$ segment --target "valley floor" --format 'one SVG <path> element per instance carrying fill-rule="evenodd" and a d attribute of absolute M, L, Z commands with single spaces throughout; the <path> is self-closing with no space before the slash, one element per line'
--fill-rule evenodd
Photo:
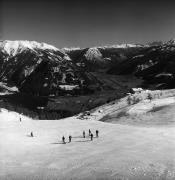
<path fill-rule="evenodd" d="M 51 120 L 38 121 L 22 117 L 22 122 L 19 121 L 19 114 L 10 112 L 4 111 L 0 113 L 0 180 L 7 180 L 71 180 L 69 179 L 76 180 L 92 180 L 96 179 L 101 180 L 120 180 L 128 179 L 135 180 L 139 180 L 143 179 L 147 180 L 154 179 L 175 179 L 175 126 L 157 126 L 151 127 L 105 123 L 103 122 L 92 120 L 80 120 L 75 117 L 57 121 Z M 89 128 L 95 135 L 95 130 L 99 129 L 99 138 L 95 138 L 91 142 L 89 137 L 82 139 L 82 133 L 84 129 L 88 133 Z M 67 142 L 69 134 L 71 134 L 73 138 L 71 143 L 62 144 L 61 139 L 64 134 Z M 33 131 L 34 137 L 30 137 L 30 132 Z"/>

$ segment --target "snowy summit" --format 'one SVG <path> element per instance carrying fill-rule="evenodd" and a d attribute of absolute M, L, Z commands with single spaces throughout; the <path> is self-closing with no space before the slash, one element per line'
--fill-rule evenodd
<path fill-rule="evenodd" d="M 0 43 L 0 49 L 1 49 L 5 52 L 10 55 L 14 55 L 13 56 L 25 50 L 25 49 L 29 49 L 33 50 L 37 49 L 48 50 L 46 49 L 51 50 L 57 51 L 59 50 L 55 47 L 51 45 L 45 43 L 41 43 L 34 41 L 21 40 L 17 41 L 19 40 L 14 41 L 6 40 L 1 42 Z"/>

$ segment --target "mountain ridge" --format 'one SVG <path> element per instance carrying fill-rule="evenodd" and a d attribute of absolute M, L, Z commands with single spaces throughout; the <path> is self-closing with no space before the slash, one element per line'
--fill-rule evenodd
<path fill-rule="evenodd" d="M 86 83 L 87 87 L 89 83 L 99 86 L 100 78 L 99 81 L 96 77 L 92 78 L 91 72 L 102 72 L 105 74 L 114 74 L 119 75 L 132 74 L 139 78 L 142 78 L 148 84 L 154 84 L 158 78 L 158 82 L 163 84 L 165 80 L 161 81 L 162 77 L 165 79 L 169 78 L 168 81 L 171 86 L 167 85 L 167 87 L 172 87 L 172 78 L 174 80 L 174 76 L 169 76 L 174 72 L 173 67 L 169 65 L 174 63 L 173 59 L 175 50 L 175 40 L 173 39 L 166 42 L 160 42 L 160 41 L 149 43 L 145 45 L 137 44 L 123 44 L 115 45 L 84 48 L 65 48 L 59 49 L 47 43 L 41 43 L 34 41 L 21 40 L 17 41 L 12 41 L 8 40 L 0 42 L 0 59 L 1 57 L 0 78 L 1 81 L 10 81 L 14 83 L 22 90 L 29 88 L 27 84 L 31 85 L 31 81 L 29 84 L 29 79 L 35 82 L 36 78 L 40 76 L 38 84 L 39 83 L 43 82 L 41 89 L 45 89 L 47 83 L 41 78 L 50 79 L 50 83 L 54 79 L 55 82 L 48 87 L 55 86 L 48 89 L 47 92 L 52 91 L 51 89 L 60 90 L 61 85 L 70 86 L 74 85 L 82 88 Z M 48 67 L 44 70 L 38 66 L 46 66 Z M 25 84 L 27 88 L 22 87 Z M 39 69 L 40 72 L 35 72 Z M 166 74 L 170 74 L 167 77 Z M 48 75 L 51 79 L 47 77 Z M 101 86 L 103 86 L 101 82 Z"/>
<path fill-rule="evenodd" d="M 59 85 L 67 85 L 65 87 L 74 85 L 77 92 L 84 88 L 84 85 L 91 81 L 86 73 L 82 71 L 73 63 L 68 55 L 62 51 L 51 45 L 44 43 L 39 43 L 35 41 L 4 41 L 0 43 L 0 81 L 8 83 L 13 84 L 18 87 L 18 89 L 24 92 L 38 94 L 42 95 L 59 94 L 66 93 L 67 90 Z M 73 87 L 72 91 L 75 89 Z M 67 89 L 70 91 L 70 88 Z"/>
<path fill-rule="evenodd" d="M 4 40 L 6 41 L 1 41 L 0 44 L 0 49 L 7 53 L 7 54 L 15 56 L 16 54 L 21 52 L 28 48 L 29 49 L 33 50 L 37 49 L 50 50 L 58 51 L 59 49 L 54 46 L 51 45 L 46 43 L 40 43 L 36 41 L 19 40 L 12 41 L 10 40 Z"/>
<path fill-rule="evenodd" d="M 52 45 L 45 46 L 41 43 L 38 44 L 28 41 L 10 43 L 8 40 L 7 53 L 1 45 L 0 52 L 0 81 L 3 85 L 0 85 L 1 92 L 8 91 L 9 87 L 17 87 L 18 91 L 11 91 L 9 95 L 2 97 L 1 107 L 10 106 L 8 109 L 18 109 L 21 113 L 21 105 L 33 112 L 29 115 L 31 115 L 40 119 L 47 119 L 50 117 L 58 119 L 76 114 L 93 108 L 125 96 L 133 88 L 140 87 L 144 89 L 170 89 L 175 87 L 175 41 L 172 40 L 165 43 L 159 42 L 154 42 L 148 45 L 112 46 L 96 47 L 86 48 L 58 49 L 52 48 Z M 44 111 L 38 112 L 38 107 L 43 107 Z"/>

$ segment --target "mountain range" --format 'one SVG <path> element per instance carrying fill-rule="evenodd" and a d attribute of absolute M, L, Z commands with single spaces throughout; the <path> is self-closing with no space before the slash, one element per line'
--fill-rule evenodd
<path fill-rule="evenodd" d="M 38 112 L 38 107 L 42 106 L 47 112 L 56 113 L 61 117 L 69 116 L 98 106 L 115 99 L 123 97 L 131 88 L 140 87 L 144 89 L 170 89 L 175 87 L 175 41 L 171 40 L 166 42 L 155 42 L 144 45 L 136 44 L 126 44 L 107 46 L 84 48 L 65 48 L 59 49 L 51 45 L 34 41 L 7 41 L 0 41 L 0 93 L 9 91 L 11 95 L 4 96 L 0 98 L 3 102 L 0 106 L 4 108 L 4 102 L 9 102 L 15 106 L 25 107 Z M 43 119 L 48 117 L 38 117 Z M 58 119 L 58 115 L 54 118 Z"/>
<path fill-rule="evenodd" d="M 174 88 L 175 76 L 175 41 L 171 40 L 166 42 L 153 42 L 146 45 L 116 45 L 112 46 L 96 47 L 81 49 L 63 49 L 70 57 L 73 61 L 78 63 L 83 62 L 86 64 L 86 68 L 90 71 L 94 72 L 95 71 L 102 71 L 106 74 L 121 75 L 133 75 L 138 78 L 143 80 L 142 87 L 155 89 Z"/>
<path fill-rule="evenodd" d="M 67 91 L 74 90 L 78 92 L 82 90 L 87 84 L 91 84 L 91 80 L 93 83 L 93 77 L 91 77 L 80 69 L 70 58 L 65 52 L 45 43 L 40 43 L 33 41 L 2 41 L 0 44 L 0 81 L 6 83 L 10 86 L 16 86 L 20 92 L 24 92 L 33 94 L 38 95 L 58 95 L 63 94 Z"/>

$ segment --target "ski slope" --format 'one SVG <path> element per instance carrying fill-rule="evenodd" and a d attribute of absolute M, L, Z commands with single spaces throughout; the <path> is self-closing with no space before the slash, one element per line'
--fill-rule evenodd
<path fill-rule="evenodd" d="M 3 110 L 0 114 L 0 180 L 60 180 L 64 179 L 68 180 L 73 179 L 99 180 L 130 179 L 135 180 L 146 179 L 175 179 L 175 126 L 150 127 L 115 124 L 106 123 L 94 120 L 81 120 L 74 117 L 56 121 L 57 120 L 32 120 L 16 113 Z M 99 131 L 99 138 L 95 138 L 91 142 L 89 137 L 82 139 L 82 133 L 84 129 L 87 133 L 89 128 L 94 133 L 97 128 Z M 68 135 L 72 135 L 73 138 L 71 143 L 62 144 L 61 139 L 63 135 L 66 137 L 66 142 L 68 139 Z M 30 132 L 33 131 L 34 137 L 30 137 Z M 22 117 L 22 122 L 19 121 L 19 117 Z"/>

